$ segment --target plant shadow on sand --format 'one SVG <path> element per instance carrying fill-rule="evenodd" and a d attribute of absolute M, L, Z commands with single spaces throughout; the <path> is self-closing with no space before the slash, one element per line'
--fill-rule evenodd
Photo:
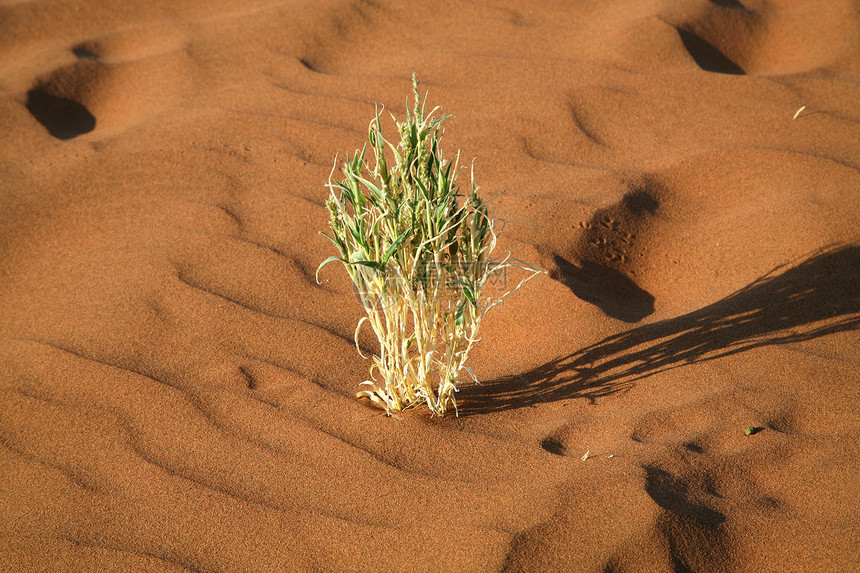
<path fill-rule="evenodd" d="M 689 314 L 632 329 L 606 338 L 599 342 L 525 372 L 461 388 L 460 395 L 460 415 L 465 415 L 533 406 L 537 403 L 579 398 L 591 400 L 628 390 L 638 381 L 656 373 L 693 363 L 716 359 L 764 346 L 799 342 L 860 327 L 860 246 L 843 246 L 819 251 L 795 266 L 778 268 L 724 299 Z"/>

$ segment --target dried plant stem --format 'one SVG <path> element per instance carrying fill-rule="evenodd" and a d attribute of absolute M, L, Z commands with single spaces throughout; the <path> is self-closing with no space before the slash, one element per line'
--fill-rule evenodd
<path fill-rule="evenodd" d="M 360 329 L 366 320 L 379 342 L 379 354 L 373 356 L 369 379 L 361 384 L 368 387 L 358 393 L 391 413 L 425 402 L 432 413 L 440 416 L 456 406 L 455 394 L 462 370 L 474 377 L 465 365 L 469 352 L 478 338 L 478 328 L 485 313 L 541 270 L 509 257 L 495 262 L 489 258 L 497 242 L 496 222 L 487 203 L 479 199 L 472 170 L 470 192 L 461 195 L 457 182 L 459 174 L 459 153 L 451 162 L 442 158 L 439 143 L 445 118 L 430 118 L 437 108 L 426 114 L 413 76 L 414 106 L 402 123 L 393 118 L 402 139 L 396 147 L 382 136 L 379 109 L 370 124 L 368 138 L 375 161 L 372 171 L 365 161 L 366 147 L 345 162 L 342 181 L 327 183 L 331 191 L 327 204 L 330 214 L 331 240 L 340 253 L 325 260 L 320 266 L 340 260 L 355 285 L 366 314 L 355 329 L 356 346 Z M 497 300 L 482 300 L 483 289 L 491 275 L 512 267 L 524 268 L 531 273 L 513 289 Z"/>

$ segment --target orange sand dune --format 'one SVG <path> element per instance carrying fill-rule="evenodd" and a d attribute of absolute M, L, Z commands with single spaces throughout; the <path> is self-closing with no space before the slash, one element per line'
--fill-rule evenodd
<path fill-rule="evenodd" d="M 611 2 L 480 2 L 141 0 L 118 2 L 0 1 L 0 361 L 0 570 L 262 572 L 274 571 L 831 572 L 860 571 L 860 346 L 860 11 L 851 0 L 622 0 Z M 476 180 L 507 222 L 500 247 L 547 270 L 489 316 L 470 362 L 482 385 L 462 385 L 458 416 L 432 420 L 421 408 L 394 419 L 353 397 L 369 366 L 356 352 L 352 334 L 362 312 L 344 272 L 332 265 L 313 275 L 332 247 L 317 233 L 327 225 L 325 184 L 335 156 L 362 147 L 376 102 L 402 114 L 413 71 L 452 120 L 444 149 L 475 161 Z M 366 332 L 359 343 L 372 353 L 375 343 Z"/>

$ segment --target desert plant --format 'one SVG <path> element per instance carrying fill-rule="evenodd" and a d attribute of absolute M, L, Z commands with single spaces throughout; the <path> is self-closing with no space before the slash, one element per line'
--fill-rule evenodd
<path fill-rule="evenodd" d="M 426 93 L 423 104 L 413 75 L 414 106 L 401 123 L 391 114 L 401 138 L 396 147 L 382 136 L 379 107 L 369 126 L 368 142 L 375 161 L 372 170 L 365 160 L 367 144 L 343 165 L 344 180 L 328 183 L 331 234 L 323 233 L 336 247 L 339 254 L 325 259 L 316 272 L 329 262 L 341 261 L 353 282 L 366 313 L 355 329 L 355 344 L 362 324 L 368 322 L 379 343 L 379 354 L 372 357 L 370 376 L 356 396 L 366 397 L 390 413 L 424 402 L 435 416 L 457 408 L 454 394 L 462 370 L 478 381 L 465 363 L 485 313 L 541 270 L 508 256 L 497 262 L 489 258 L 497 243 L 497 225 L 488 203 L 478 196 L 472 168 L 470 190 L 462 195 L 458 186 L 459 151 L 451 162 L 442 158 L 440 141 L 447 116 L 432 117 L 439 107 L 425 113 Z M 484 288 L 491 276 L 513 266 L 524 268 L 529 274 L 512 289 L 496 299 L 482 299 Z"/>

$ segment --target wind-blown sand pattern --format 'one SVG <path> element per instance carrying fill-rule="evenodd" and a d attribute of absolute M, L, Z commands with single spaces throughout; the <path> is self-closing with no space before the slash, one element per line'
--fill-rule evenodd
<path fill-rule="evenodd" d="M 674 0 L 594 2 L 197 1 L 0 1 L 0 390 L 0 571 L 131 571 L 260 572 L 288 571 L 843 572 L 860 570 L 860 108 L 860 10 L 852 1 Z M 345 273 L 331 264 L 314 280 L 316 267 L 333 249 L 318 232 L 327 226 L 324 185 L 335 158 L 362 146 L 376 101 L 402 115 L 414 70 L 431 101 L 455 116 L 445 135 L 446 153 L 474 157 L 477 181 L 508 221 L 500 247 L 547 270 L 488 317 L 470 363 L 482 384 L 461 387 L 458 418 L 431 419 L 421 408 L 394 419 L 353 396 L 368 373 L 351 340 L 361 312 Z M 375 344 L 367 331 L 359 342 L 370 353 Z"/>

